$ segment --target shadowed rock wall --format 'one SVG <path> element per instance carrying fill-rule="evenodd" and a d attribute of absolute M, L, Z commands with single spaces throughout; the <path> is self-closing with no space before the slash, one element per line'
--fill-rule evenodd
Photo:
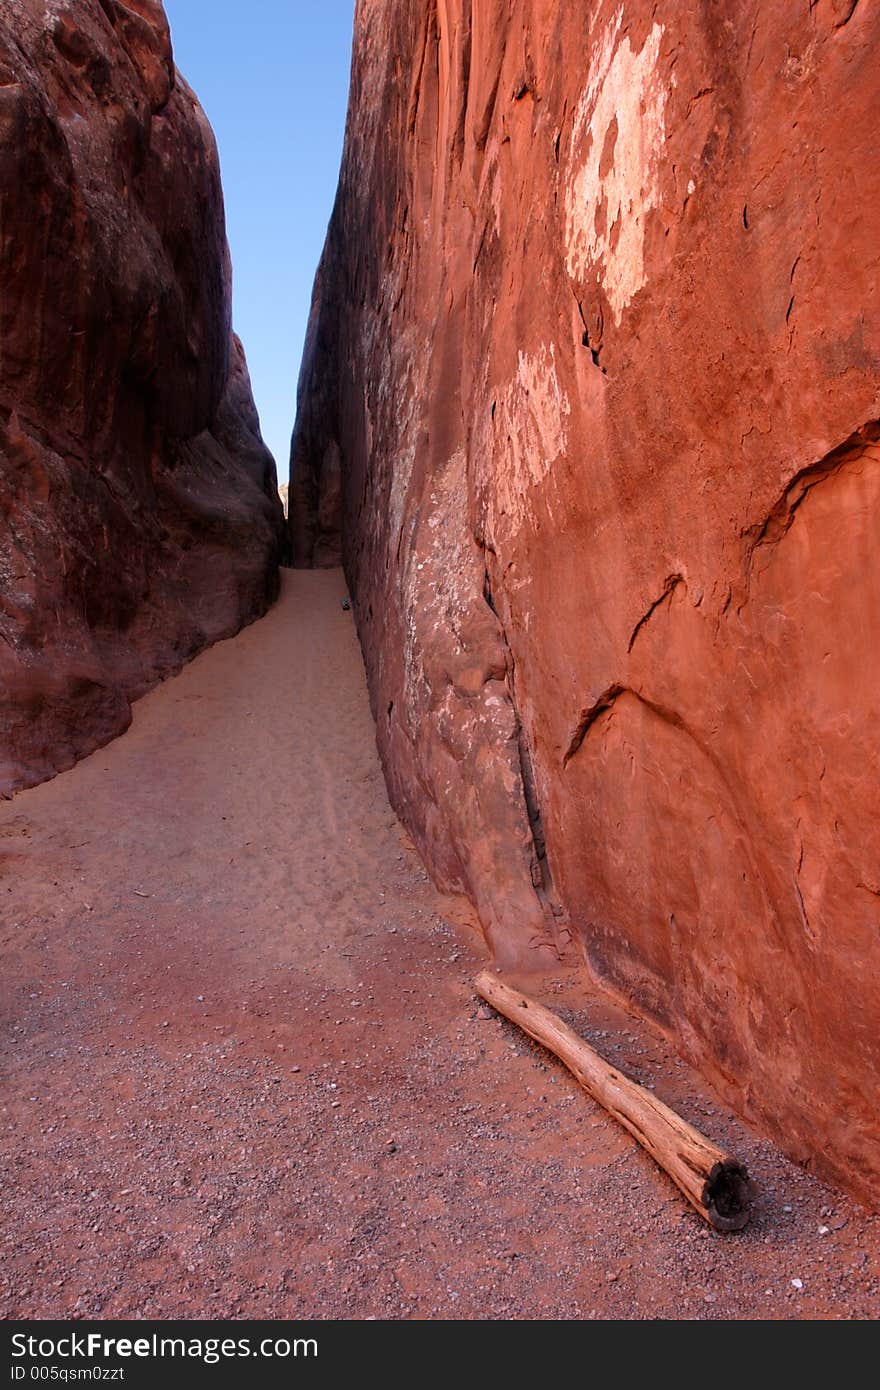
<path fill-rule="evenodd" d="M 275 593 L 282 524 L 274 464 L 261 439 L 243 352 L 230 330 L 230 279 L 217 151 L 206 117 L 174 66 L 166 17 L 157 0 L 5 0 L 0 15 L 0 792 L 31 784 L 63 768 L 127 727 L 132 699 L 205 646 L 262 613 Z"/>

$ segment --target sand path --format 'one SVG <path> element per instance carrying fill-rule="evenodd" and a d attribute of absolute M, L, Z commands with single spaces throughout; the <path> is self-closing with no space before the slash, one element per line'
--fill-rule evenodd
<path fill-rule="evenodd" d="M 879 1222 L 784 1161 L 749 1131 L 643 1027 L 603 1001 L 577 999 L 570 978 L 542 986 L 558 1005 L 580 1003 L 576 1022 L 612 1056 L 746 1159 L 763 1180 L 758 1219 L 741 1238 L 709 1234 L 644 1155 L 537 1048 L 476 1004 L 468 983 L 482 956 L 466 913 L 434 890 L 389 807 L 379 767 L 352 615 L 339 606 L 345 583 L 339 572 L 285 572 L 281 601 L 265 619 L 208 652 L 137 704 L 131 730 L 72 770 L 0 806 L 0 925 L 3 945 L 4 1105 L 2 1119 L 4 1206 L 0 1311 L 2 1316 L 679 1317 L 877 1316 Z"/>

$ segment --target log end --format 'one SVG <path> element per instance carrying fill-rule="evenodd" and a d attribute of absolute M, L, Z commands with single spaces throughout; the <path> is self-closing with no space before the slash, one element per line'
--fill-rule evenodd
<path fill-rule="evenodd" d="M 712 1226 L 719 1231 L 737 1231 L 743 1229 L 750 1219 L 754 1190 L 745 1165 L 732 1158 L 726 1158 L 713 1165 L 705 1184 L 702 1195 L 702 1201 Z"/>

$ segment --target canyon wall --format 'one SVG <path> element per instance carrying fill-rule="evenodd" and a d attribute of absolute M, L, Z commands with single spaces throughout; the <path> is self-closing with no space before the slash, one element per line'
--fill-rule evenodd
<path fill-rule="evenodd" d="M 864 0 L 817 0 L 814 4 L 605 0 L 559 5 L 536 0 L 359 0 L 342 178 L 315 289 L 292 452 L 291 528 L 298 564 L 346 562 L 382 753 L 392 799 L 440 882 L 472 896 L 497 959 L 521 965 L 573 948 L 793 1154 L 870 1198 L 880 1175 L 880 822 L 876 813 L 880 740 L 880 167 L 879 10 Z"/>
<path fill-rule="evenodd" d="M 218 159 L 212 133 L 198 101 L 174 68 L 166 14 L 157 0 L 3 0 L 0 26 L 0 793 L 32 784 L 63 768 L 127 727 L 131 700 L 205 646 L 262 613 L 274 595 L 283 525 L 272 459 L 262 442 L 241 345 L 231 334 L 229 264 Z"/>

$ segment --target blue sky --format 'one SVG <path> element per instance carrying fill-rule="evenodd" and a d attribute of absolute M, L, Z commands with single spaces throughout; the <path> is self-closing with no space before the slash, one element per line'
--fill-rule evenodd
<path fill-rule="evenodd" d="M 264 436 L 276 459 L 280 482 L 287 478 L 296 384 L 314 276 L 336 190 L 347 100 L 354 0 L 165 0 L 177 65 L 196 92 L 213 126 L 220 152 L 234 279 L 234 323 L 245 347 Z"/>

